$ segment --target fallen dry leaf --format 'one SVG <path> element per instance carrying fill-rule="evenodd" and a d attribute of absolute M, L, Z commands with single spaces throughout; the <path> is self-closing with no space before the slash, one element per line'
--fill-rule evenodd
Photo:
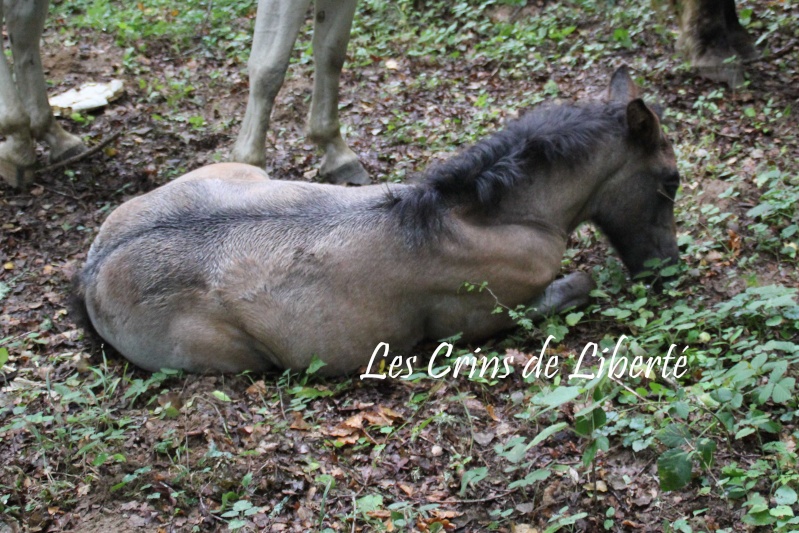
<path fill-rule="evenodd" d="M 251 396 L 261 396 L 265 394 L 267 389 L 264 380 L 259 380 L 251 385 L 246 389 L 246 393 Z"/>
<path fill-rule="evenodd" d="M 409 496 L 413 496 L 414 492 L 414 488 L 406 484 L 402 483 L 398 483 L 397 486 L 404 492 Z"/>
<path fill-rule="evenodd" d="M 292 429 L 306 431 L 310 429 L 310 425 L 306 423 L 301 412 L 295 411 L 293 415 L 294 419 L 290 427 Z"/>
<path fill-rule="evenodd" d="M 732 229 L 728 229 L 728 248 L 732 251 L 735 256 L 739 255 L 741 251 L 742 239 L 740 235 Z"/>

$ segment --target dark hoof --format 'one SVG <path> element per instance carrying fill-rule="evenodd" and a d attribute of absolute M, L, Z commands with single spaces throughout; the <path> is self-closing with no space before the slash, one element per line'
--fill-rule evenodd
<path fill-rule="evenodd" d="M 86 146 L 82 144 L 78 144 L 74 146 L 69 148 L 63 152 L 56 154 L 51 154 L 49 160 L 50 164 L 55 164 L 64 161 L 81 154 L 87 150 Z"/>
<path fill-rule="evenodd" d="M 357 161 L 353 161 L 339 167 L 328 173 L 322 173 L 320 177 L 324 181 L 337 184 L 366 185 L 371 183 L 371 179 L 361 164 Z"/>
<path fill-rule="evenodd" d="M 725 83 L 729 86 L 734 88 L 742 85 L 745 80 L 743 66 L 739 57 L 736 51 L 730 48 L 724 47 L 723 49 L 717 48 L 709 49 L 704 53 L 695 58 L 693 62 L 693 67 L 700 76 L 711 80 Z"/>
<path fill-rule="evenodd" d="M 742 67 L 739 63 L 730 63 L 730 64 L 718 66 L 697 66 L 695 70 L 702 77 L 713 81 L 725 83 L 732 88 L 736 88 L 742 86 L 745 80 L 744 71 Z"/>
<path fill-rule="evenodd" d="M 737 54 L 738 57 L 744 61 L 752 61 L 757 59 L 761 56 L 754 46 L 752 40 L 748 34 L 743 33 L 741 34 L 734 34 L 730 35 L 730 41 L 732 46 Z"/>

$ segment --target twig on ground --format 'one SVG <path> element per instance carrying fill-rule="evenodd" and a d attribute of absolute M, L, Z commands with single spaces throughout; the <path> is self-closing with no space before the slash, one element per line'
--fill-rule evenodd
<path fill-rule="evenodd" d="M 121 136 L 123 133 L 118 131 L 95 146 L 81 153 L 62 161 L 36 170 L 34 174 L 36 175 L 40 175 L 51 171 L 74 163 L 82 159 L 93 155 L 101 150 Z"/>

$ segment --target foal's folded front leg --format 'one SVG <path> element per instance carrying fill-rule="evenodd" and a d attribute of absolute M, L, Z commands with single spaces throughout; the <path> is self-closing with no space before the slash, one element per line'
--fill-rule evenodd
<path fill-rule="evenodd" d="M 534 319 L 558 313 L 570 308 L 586 306 L 590 299 L 589 294 L 597 285 L 588 273 L 577 271 L 551 283 L 540 296 L 531 302 L 530 306 L 533 310 L 527 315 Z"/>

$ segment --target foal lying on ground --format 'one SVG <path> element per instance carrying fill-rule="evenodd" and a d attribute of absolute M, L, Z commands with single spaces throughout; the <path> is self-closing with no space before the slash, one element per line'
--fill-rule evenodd
<path fill-rule="evenodd" d="M 593 284 L 588 274 L 575 273 L 552 283 L 559 272 L 568 234 L 584 221 L 594 221 L 610 239 L 631 273 L 640 272 L 648 259 L 678 260 L 672 205 L 679 180 L 671 144 L 664 137 L 657 117 L 643 102 L 624 67 L 612 76 L 609 103 L 558 104 L 538 109 L 429 172 L 423 184 L 345 188 L 331 185 L 271 180 L 258 168 L 237 164 L 220 164 L 202 168 L 118 207 L 102 226 L 77 281 L 78 292 L 98 333 L 133 363 L 146 369 L 175 368 L 198 372 L 233 372 L 276 368 L 306 369 L 315 354 L 327 364 L 323 370 L 329 374 L 347 373 L 365 365 L 380 341 L 405 353 L 423 338 L 437 339 L 461 333 L 466 341 L 481 339 L 513 326 L 509 317 L 491 313 L 498 301 L 509 306 L 532 303 L 543 314 L 585 303 Z M 487 283 L 491 293 L 460 290 L 464 282 Z"/>

